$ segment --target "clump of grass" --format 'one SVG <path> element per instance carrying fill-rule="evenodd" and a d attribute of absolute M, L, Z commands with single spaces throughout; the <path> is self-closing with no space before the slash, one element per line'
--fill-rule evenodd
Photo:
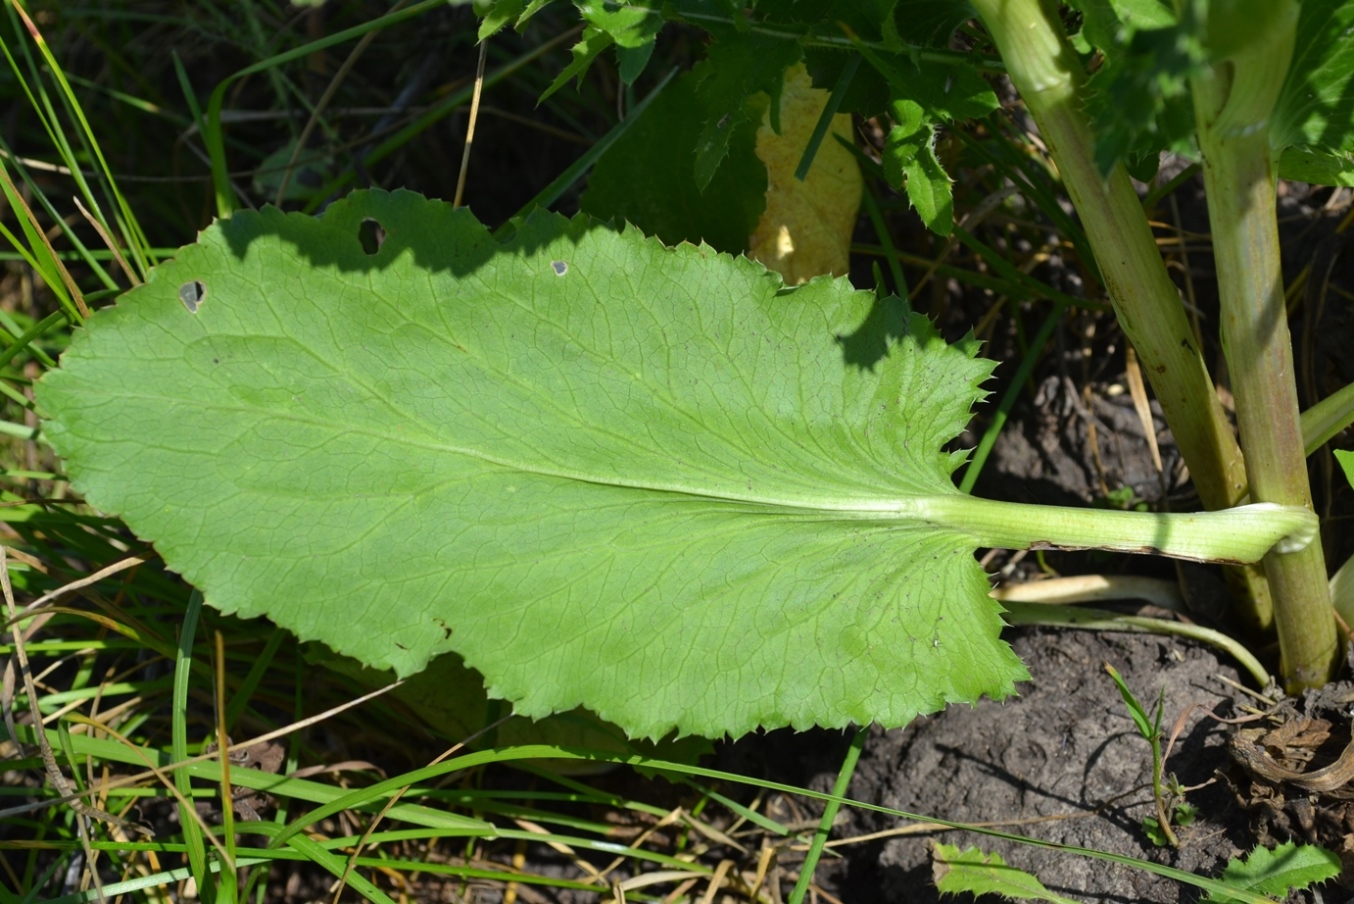
<path fill-rule="evenodd" d="M 0 534 L 11 607 L 2 648 L 19 680 L 6 686 L 0 826 L 0 901 L 142 899 L 194 894 L 205 901 L 264 900 L 266 896 L 339 897 L 347 888 L 374 902 L 495 887 L 504 899 L 540 900 L 536 887 L 674 901 L 737 886 L 756 899 L 782 874 L 789 828 L 702 785 L 655 785 L 663 804 L 629 799 L 532 764 L 567 755 L 548 747 L 474 753 L 409 727 L 411 717 L 388 695 L 366 694 L 310 663 L 292 638 L 267 624 L 217 615 L 118 522 L 89 509 L 72 494 L 42 437 L 29 391 L 89 312 L 137 282 L 210 216 L 212 164 L 227 175 L 236 202 L 313 207 L 356 183 L 412 181 L 449 170 L 471 81 L 441 64 L 460 47 L 473 62 L 470 16 L 439 3 L 403 4 L 420 18 L 407 24 L 301 10 L 283 20 L 275 7 L 245 1 L 231 14 L 216 4 L 147 6 L 83 18 L 55 4 L 7 5 L 0 38 L 10 67 L 0 90 L 22 106 L 16 146 L 0 145 L 7 267 L 1 300 Z M 484 121 L 524 125 L 510 107 L 526 105 L 547 85 L 570 33 L 492 47 L 486 84 L 505 83 Z M 596 140 L 597 101 L 586 96 L 551 100 L 546 128 L 585 145 Z M 217 156 L 206 151 L 201 86 L 228 83 Z M 412 58 L 396 91 L 374 81 L 393 56 Z M 555 198 L 568 191 L 586 164 L 551 189 Z"/>

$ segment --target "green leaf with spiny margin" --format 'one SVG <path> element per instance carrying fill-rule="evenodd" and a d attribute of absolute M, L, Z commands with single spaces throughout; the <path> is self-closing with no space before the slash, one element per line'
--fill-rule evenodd
<path fill-rule="evenodd" d="M 1272 850 L 1257 846 L 1246 858 L 1232 858 L 1225 868 L 1221 880 L 1239 890 L 1281 897 L 1296 889 L 1304 889 L 1339 875 L 1341 871 L 1341 860 L 1337 854 L 1315 845 L 1298 845 L 1290 841 Z M 1215 893 L 1203 899 L 1200 904 L 1231 904 L 1241 899 L 1224 893 Z"/>
<path fill-rule="evenodd" d="M 584 28 L 579 40 L 571 49 L 571 61 L 542 94 L 537 103 L 547 99 L 573 79 L 581 80 L 596 57 L 614 43 L 613 36 L 591 24 Z"/>
<path fill-rule="evenodd" d="M 620 46 L 616 48 L 618 72 L 623 83 L 627 85 L 633 85 L 646 68 L 654 50 L 655 42 L 651 40 L 646 44 L 633 48 Z"/>
<path fill-rule="evenodd" d="M 600 218 L 632 223 L 671 246 L 684 241 L 708 244 L 723 252 L 743 253 L 766 205 L 767 167 L 756 154 L 756 131 L 765 102 L 746 101 L 756 107 L 755 114 L 728 119 L 723 126 L 730 131 L 727 157 L 702 192 L 695 179 L 696 141 L 706 123 L 724 114 L 707 105 L 708 99 L 696 90 L 710 64 L 704 62 L 674 80 L 595 164 L 580 202 L 581 210 Z"/>
<path fill-rule="evenodd" d="M 1053 904 L 1078 904 L 1073 900 L 1053 893 L 1034 875 L 1006 864 L 998 853 L 985 854 L 974 846 L 962 851 L 956 846 L 936 842 L 933 847 L 933 880 L 941 894 L 997 895 L 1008 900 L 1049 902 Z"/>
<path fill-rule="evenodd" d="M 491 0 L 485 3 L 475 2 L 475 12 L 483 17 L 478 34 L 478 40 L 482 41 L 501 30 L 504 26 L 511 22 L 516 30 L 520 32 L 531 18 L 553 0 L 530 0 L 529 4 L 521 0 Z"/>
<path fill-rule="evenodd" d="M 576 0 L 576 6 L 585 22 L 609 36 L 616 46 L 618 72 L 624 84 L 633 85 L 646 66 L 655 47 L 655 40 L 665 21 L 660 9 L 651 4 L 634 0 L 621 4 L 613 0 Z"/>
<path fill-rule="evenodd" d="M 959 122 L 981 118 L 999 108 L 1000 103 L 989 83 L 974 67 L 961 63 L 951 64 L 907 59 L 882 55 L 865 48 L 861 54 L 888 81 L 893 102 L 913 102 L 921 108 L 930 122 Z"/>
<path fill-rule="evenodd" d="M 779 124 L 779 97 L 785 71 L 801 58 L 801 49 L 796 42 L 751 32 L 728 32 L 720 35 L 710 47 L 708 65 L 702 68 L 695 90 L 701 107 L 710 113 L 696 139 L 694 173 L 697 188 L 704 193 L 728 153 L 735 131 L 749 122 L 755 131 L 762 108 L 748 101 L 761 91 L 772 98 L 773 108 L 772 115 L 773 127 Z"/>
<path fill-rule="evenodd" d="M 482 18 L 476 39 L 482 41 L 495 34 L 508 24 L 516 22 L 524 11 L 524 0 L 494 0 L 481 12 Z"/>
<path fill-rule="evenodd" d="M 216 223 L 112 308 L 96 313 L 38 388 L 38 403 L 75 487 L 97 508 L 120 515 L 219 610 L 273 621 L 373 666 L 411 675 L 448 650 L 484 675 L 489 693 L 531 718 L 585 706 L 636 736 L 741 734 L 757 727 L 902 723 L 951 702 L 1009 695 L 1025 670 L 999 636 L 1001 621 L 967 532 L 933 527 L 912 510 L 924 499 L 961 499 L 950 478 L 963 456 L 942 449 L 964 426 L 993 364 L 977 358 L 975 340 L 948 346 L 925 317 L 838 280 L 819 279 L 790 292 L 760 265 L 692 245 L 668 248 L 631 230 L 619 234 L 585 217 L 531 216 L 501 245 L 468 212 L 407 193 L 358 192 L 314 218 L 267 209 Z"/>
<path fill-rule="evenodd" d="M 609 35 L 619 48 L 635 49 L 651 46 L 664 21 L 660 9 L 639 0 L 628 0 L 624 3 L 619 3 L 614 0 L 576 0 L 576 5 L 583 20 Z"/>
<path fill-rule="evenodd" d="M 1150 15 L 1134 20 L 1118 19 L 1117 29 L 1101 24 L 1093 33 L 1093 40 L 1109 40 L 1109 46 L 1101 46 L 1106 58 L 1103 66 L 1087 83 L 1087 107 L 1095 132 L 1097 166 L 1105 173 L 1124 158 L 1153 158 L 1162 150 L 1190 151 L 1194 132 L 1194 117 L 1188 79 L 1208 65 L 1199 3 L 1185 3 L 1181 20 L 1163 27 L 1137 28 L 1131 21 L 1156 22 Z"/>
<path fill-rule="evenodd" d="M 887 138 L 882 157 L 884 174 L 893 187 L 904 189 L 910 202 L 927 227 L 942 236 L 948 236 L 953 228 L 952 183 L 935 153 L 935 128 L 925 118 L 920 106 L 910 101 L 902 101 L 894 105 L 894 112 L 902 124 L 892 129 Z"/>

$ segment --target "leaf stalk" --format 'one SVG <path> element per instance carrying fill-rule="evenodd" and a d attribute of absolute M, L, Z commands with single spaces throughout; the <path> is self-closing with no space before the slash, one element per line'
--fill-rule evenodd
<path fill-rule="evenodd" d="M 1257 503 L 1214 512 L 1178 513 L 1152 513 L 1077 508 L 1001 502 L 957 494 L 916 498 L 915 509 L 918 516 L 933 526 L 963 533 L 978 547 L 1017 549 L 1100 549 L 1118 552 L 1152 554 L 1200 562 L 1247 563 L 1259 561 L 1274 549 L 1290 555 L 1313 545 L 1319 522 L 1314 512 L 1302 507 Z"/>
<path fill-rule="evenodd" d="M 1213 385 L 1175 285 L 1168 274 L 1148 222 L 1126 169 L 1119 163 L 1106 175 L 1096 166 L 1094 140 L 1084 108 L 1082 67 L 1051 7 L 1039 0 L 975 0 L 975 4 L 1008 67 L 1009 75 L 1039 127 L 1096 254 L 1096 262 L 1119 323 L 1136 350 L 1205 507 L 1213 511 L 1238 504 L 1245 494 L 1246 476 L 1242 454 Z M 1245 589 L 1246 620 L 1261 630 L 1268 627 L 1273 616 L 1268 586 L 1253 572 L 1239 575 Z"/>

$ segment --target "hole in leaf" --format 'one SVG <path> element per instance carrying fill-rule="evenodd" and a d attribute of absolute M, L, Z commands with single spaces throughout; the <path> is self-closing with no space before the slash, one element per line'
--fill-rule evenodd
<path fill-rule="evenodd" d="M 200 281 L 196 280 L 184 283 L 179 287 L 178 297 L 190 314 L 196 314 L 206 294 L 206 286 Z"/>
<path fill-rule="evenodd" d="M 562 276 L 566 274 L 568 270 L 568 264 L 564 261 L 553 261 L 551 266 L 557 276 Z"/>
<path fill-rule="evenodd" d="M 360 223 L 358 231 L 358 238 L 363 251 L 368 256 L 375 255 L 380 249 L 386 238 L 386 232 L 379 222 L 372 218 L 366 218 Z"/>

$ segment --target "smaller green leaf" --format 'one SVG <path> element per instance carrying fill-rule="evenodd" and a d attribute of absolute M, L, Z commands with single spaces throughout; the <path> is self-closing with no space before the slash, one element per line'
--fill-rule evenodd
<path fill-rule="evenodd" d="M 928 123 L 911 132 L 905 131 L 905 125 L 893 129 L 888 137 L 883 155 L 883 163 L 886 177 L 894 186 L 905 190 L 910 202 L 928 228 L 942 236 L 948 236 L 953 228 L 952 182 L 935 153 L 935 128 Z M 905 102 L 902 106 L 906 109 L 911 102 Z"/>
<path fill-rule="evenodd" d="M 556 78 L 541 96 L 538 102 L 543 102 L 561 88 L 571 79 L 576 78 L 580 80 L 597 56 L 613 44 L 614 40 L 611 35 L 589 24 L 584 30 L 578 43 L 571 48 L 572 61 Z"/>
<path fill-rule="evenodd" d="M 482 41 L 496 33 L 509 23 L 515 21 L 523 12 L 523 0 L 495 0 L 484 13 L 477 36 L 477 41 Z"/>
<path fill-rule="evenodd" d="M 906 166 L 907 178 L 906 190 L 909 199 L 927 227 L 941 236 L 948 237 L 953 227 L 952 181 L 936 156 L 934 146 L 934 130 L 927 130 L 930 134 L 912 161 Z"/>
<path fill-rule="evenodd" d="M 1354 152 L 1348 151 L 1327 152 L 1308 148 L 1290 147 L 1283 151 L 1279 161 L 1279 178 L 1319 185 L 1354 187 Z"/>
<path fill-rule="evenodd" d="M 977 896 L 993 894 L 1012 900 L 1043 901 L 1055 904 L 1077 904 L 1073 900 L 1050 892 L 1034 875 L 1007 865 L 999 854 L 986 855 L 974 846 L 962 851 L 956 846 L 938 843 L 933 846 L 933 879 L 938 890 L 945 894 L 969 893 Z"/>
<path fill-rule="evenodd" d="M 1189 77 L 1207 65 L 1208 55 L 1202 39 L 1203 26 L 1195 16 L 1187 15 L 1183 21 L 1168 27 L 1137 30 L 1122 28 L 1113 47 L 1105 48 L 1106 64 L 1088 83 L 1088 110 L 1093 122 L 1096 139 L 1096 161 L 1102 172 L 1107 172 L 1120 160 L 1129 156 L 1143 156 L 1163 150 L 1185 151 L 1193 131 L 1193 112 L 1189 92 Z"/>
<path fill-rule="evenodd" d="M 545 7 L 555 0 L 530 0 L 530 1 L 515 23 L 515 27 L 518 31 L 522 30 L 528 21 Z"/>
<path fill-rule="evenodd" d="M 746 122 L 756 122 L 760 114 L 753 118 L 746 102 L 760 91 L 776 97 L 786 69 L 800 60 L 802 52 L 798 43 L 781 38 L 755 33 L 730 32 L 719 37 L 709 50 L 708 63 L 696 89 L 701 104 L 710 114 L 697 138 L 694 170 L 697 187 L 704 193 L 727 154 L 734 129 Z"/>
<path fill-rule="evenodd" d="M 992 87 L 974 66 L 959 64 L 951 65 L 909 60 L 902 57 L 887 57 L 865 48 L 861 53 L 870 64 L 886 78 L 895 100 L 911 101 L 920 105 L 931 119 L 938 121 L 957 122 L 982 118 L 1000 107 L 1000 103 Z"/>
<path fill-rule="evenodd" d="M 651 40 L 647 43 L 637 48 L 617 46 L 618 72 L 623 83 L 632 86 L 643 72 L 652 56 L 655 41 Z"/>
<path fill-rule="evenodd" d="M 677 78 L 640 116 L 595 165 L 580 204 L 581 209 L 601 219 L 630 222 L 669 245 L 704 242 L 723 252 L 743 253 L 766 205 L 767 171 L 755 150 L 757 122 L 761 112 L 728 118 L 729 146 L 727 158 L 702 193 L 697 187 L 695 171 L 697 137 L 713 113 L 695 89 L 709 63 L 703 63 Z"/>
<path fill-rule="evenodd" d="M 1257 846 L 1246 858 L 1233 858 L 1224 870 L 1221 880 L 1239 890 L 1283 897 L 1296 889 L 1302 889 L 1337 876 L 1341 871 L 1341 860 L 1335 853 L 1315 845 L 1298 845 L 1290 841 L 1272 850 Z M 1240 899 L 1221 892 L 1203 899 L 1202 904 L 1229 904 Z"/>
<path fill-rule="evenodd" d="M 905 134 L 910 134 L 919 131 L 927 120 L 926 113 L 923 107 L 913 100 L 903 99 L 891 104 L 891 111 L 898 128 Z"/>
<path fill-rule="evenodd" d="M 1125 26 L 1136 29 L 1164 28 L 1175 24 L 1177 20 L 1171 5 L 1160 0 L 1110 0 L 1110 4 L 1120 20 Z"/>
<path fill-rule="evenodd" d="M 1114 667 L 1107 662 L 1103 666 L 1117 686 L 1130 715 L 1142 737 L 1149 740 L 1154 736 L 1155 730 L 1152 721 L 1141 704 Z"/>
<path fill-rule="evenodd" d="M 1334 454 L 1347 480 L 1353 488 L 1354 486 L 1354 452 L 1343 450 L 1334 450 Z"/>
<path fill-rule="evenodd" d="M 1160 825 L 1160 821 L 1155 817 L 1149 816 L 1143 818 L 1141 825 L 1144 833 L 1152 844 L 1157 847 L 1166 847 L 1171 841 L 1162 830 Z"/>
<path fill-rule="evenodd" d="M 652 44 L 664 21 L 660 11 L 641 2 L 618 3 L 613 0 L 587 0 L 587 2 L 578 2 L 577 6 L 584 21 L 609 35 L 619 48 L 638 49 Z"/>

